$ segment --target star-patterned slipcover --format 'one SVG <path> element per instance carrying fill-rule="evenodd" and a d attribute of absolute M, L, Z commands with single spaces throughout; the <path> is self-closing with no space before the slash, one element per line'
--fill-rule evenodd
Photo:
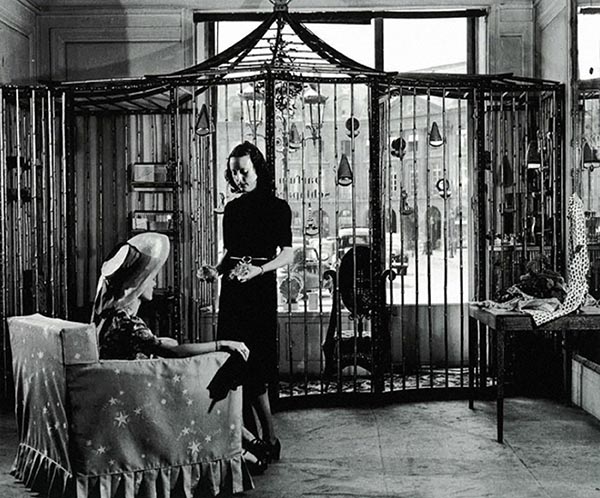
<path fill-rule="evenodd" d="M 92 497 L 109 498 L 199 497 L 238 493 L 252 487 L 252 482 L 241 456 L 241 388 L 231 392 L 208 413 L 211 402 L 207 387 L 214 374 L 227 358 L 227 353 L 212 353 L 183 359 L 119 360 L 99 360 L 94 326 L 35 315 L 8 318 L 13 362 L 16 398 L 16 413 L 20 444 L 12 473 L 33 490 L 52 496 L 84 498 Z"/>

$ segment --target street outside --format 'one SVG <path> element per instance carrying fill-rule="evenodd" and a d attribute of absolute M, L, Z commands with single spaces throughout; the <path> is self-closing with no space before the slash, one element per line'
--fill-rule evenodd
<path fill-rule="evenodd" d="M 444 252 L 442 248 L 434 250 L 429 258 L 424 252 L 418 254 L 418 267 L 414 251 L 409 252 L 409 258 L 407 271 L 405 277 L 397 276 L 393 282 L 393 286 L 387 285 L 387 303 L 399 304 L 402 302 L 402 291 L 404 295 L 404 303 L 409 304 L 429 304 L 428 286 L 431 290 L 431 304 L 460 303 L 462 294 L 462 302 L 467 302 L 469 294 L 469 267 L 468 250 L 463 247 L 462 254 L 463 277 L 461 285 L 461 253 L 457 250 L 452 258 L 449 251 L 445 266 Z M 418 302 L 416 298 L 417 293 L 417 276 L 418 278 Z"/>
<path fill-rule="evenodd" d="M 402 302 L 408 305 L 417 303 L 423 305 L 429 304 L 429 297 L 428 286 L 431 290 L 431 304 L 458 303 L 468 301 L 469 290 L 469 267 L 468 250 L 463 247 L 462 254 L 463 277 L 461 283 L 461 256 L 459 251 L 455 251 L 454 256 L 444 259 L 444 249 L 433 250 L 430 256 L 422 252 L 418 254 L 418 266 L 414 251 L 408 251 L 408 264 L 405 276 L 397 275 L 393 282 L 386 281 L 386 292 L 388 304 L 400 305 Z M 320 303 L 318 293 L 316 288 L 318 284 L 314 282 L 315 291 L 309 292 L 306 299 L 299 298 L 297 302 L 289 306 L 280 294 L 279 310 L 306 311 L 330 311 L 332 299 L 325 281 L 321 283 L 322 289 Z M 279 282 L 283 280 L 284 276 L 280 275 Z M 417 298 L 417 282 L 418 284 L 418 302 Z"/>

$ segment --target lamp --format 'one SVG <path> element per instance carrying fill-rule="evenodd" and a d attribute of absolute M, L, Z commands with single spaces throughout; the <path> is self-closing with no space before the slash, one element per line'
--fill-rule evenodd
<path fill-rule="evenodd" d="M 196 134 L 202 137 L 210 134 L 211 130 L 210 122 L 208 114 L 208 110 L 206 105 L 207 104 L 203 103 L 196 121 L 195 130 Z"/>
<path fill-rule="evenodd" d="M 433 121 L 429 137 L 429 145 L 435 148 L 440 147 L 444 142 L 444 138 L 441 136 L 437 122 Z"/>
<path fill-rule="evenodd" d="M 526 150 L 526 164 L 528 169 L 541 169 L 541 155 L 537 139 L 529 141 Z"/>
<path fill-rule="evenodd" d="M 290 150 L 293 151 L 297 150 L 301 145 L 302 141 L 302 137 L 295 123 L 292 123 L 290 129 L 288 137 L 288 145 Z"/>
<path fill-rule="evenodd" d="M 250 128 L 254 136 L 255 135 L 258 127 L 262 124 L 263 118 L 264 95 L 260 89 L 257 89 L 253 83 L 249 83 L 242 87 L 241 93 L 239 94 L 242 102 L 242 107 L 243 119 Z"/>
<path fill-rule="evenodd" d="M 349 137 L 354 138 L 355 138 L 359 135 L 360 121 L 356 118 L 353 116 L 349 118 L 348 118 L 345 123 L 346 133 Z"/>
<path fill-rule="evenodd" d="M 340 186 L 347 186 L 352 185 L 353 181 L 353 175 L 351 167 L 346 154 L 342 154 L 337 172 L 337 184 Z"/>
<path fill-rule="evenodd" d="M 583 169 L 588 169 L 591 173 L 596 167 L 600 166 L 600 159 L 597 158 L 594 150 L 586 139 L 584 142 L 582 153 Z"/>
<path fill-rule="evenodd" d="M 320 93 L 311 85 L 307 84 L 305 87 L 302 98 L 305 104 L 308 104 L 309 112 L 310 124 L 306 124 L 310 131 L 313 141 L 320 139 L 320 131 L 322 127 L 325 105 L 328 98 Z"/>
<path fill-rule="evenodd" d="M 593 151 L 591 147 L 587 141 L 584 143 L 583 150 L 583 160 L 584 164 L 592 163 L 596 162 L 595 159 Z"/>

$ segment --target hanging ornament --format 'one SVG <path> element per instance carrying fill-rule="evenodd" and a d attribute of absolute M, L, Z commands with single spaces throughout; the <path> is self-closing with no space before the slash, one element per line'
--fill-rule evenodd
<path fill-rule="evenodd" d="M 211 133 L 211 129 L 207 106 L 203 103 L 196 121 L 195 130 L 196 134 L 202 137 L 207 135 Z"/>
<path fill-rule="evenodd" d="M 541 155 L 537 139 L 534 139 L 529 142 L 526 149 L 526 164 L 528 169 L 541 169 Z"/>
<path fill-rule="evenodd" d="M 405 153 L 406 146 L 406 142 L 403 137 L 399 137 L 392 140 L 391 145 L 391 155 L 398 158 L 402 159 L 404 157 Z"/>
<path fill-rule="evenodd" d="M 348 136 L 352 138 L 356 138 L 359 135 L 360 131 L 359 132 L 360 126 L 360 122 L 357 118 L 353 117 L 351 117 L 346 120 L 345 125 L 347 137 Z"/>
<path fill-rule="evenodd" d="M 295 123 L 292 123 L 289 133 L 288 142 L 289 148 L 291 151 L 295 151 L 299 149 L 302 144 L 302 137 Z"/>
<path fill-rule="evenodd" d="M 439 194 L 443 199 L 447 199 L 451 197 L 450 184 L 448 180 L 443 178 L 438 180 L 436 184 L 436 188 Z"/>
<path fill-rule="evenodd" d="M 429 142 L 430 146 L 435 147 L 433 148 L 440 147 L 444 142 L 444 140 L 440 133 L 439 128 L 435 120 L 432 124 L 430 133 L 429 138 Z"/>
<path fill-rule="evenodd" d="M 353 181 L 353 175 L 351 167 L 346 154 L 342 154 L 337 172 L 337 184 L 340 186 L 348 186 L 352 185 Z"/>
<path fill-rule="evenodd" d="M 401 208 L 401 215 L 408 216 L 413 214 L 414 213 L 414 209 L 408 204 L 408 192 L 403 188 L 402 187 L 401 195 L 401 199 L 402 203 Z"/>
<path fill-rule="evenodd" d="M 595 168 L 600 165 L 600 160 L 596 156 L 593 149 L 587 141 L 585 141 L 583 147 L 582 155 L 583 157 L 583 168 L 587 169 L 591 172 L 593 172 Z"/>
<path fill-rule="evenodd" d="M 315 222 L 312 212 L 311 204 L 309 202 L 308 206 L 308 210 L 307 223 L 304 232 L 307 237 L 312 237 L 318 235 L 319 231 L 319 227 Z"/>

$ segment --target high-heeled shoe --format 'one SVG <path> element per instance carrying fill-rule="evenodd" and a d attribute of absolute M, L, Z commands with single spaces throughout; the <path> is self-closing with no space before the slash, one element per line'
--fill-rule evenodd
<path fill-rule="evenodd" d="M 244 449 L 242 453 L 242 457 L 251 475 L 263 475 L 268 466 L 268 464 L 266 460 L 258 458 L 258 457 L 249 451 Z"/>
<path fill-rule="evenodd" d="M 281 454 L 281 445 L 280 441 L 277 437 L 274 443 L 266 442 L 267 447 L 268 451 L 267 462 L 270 463 L 273 461 L 279 461 Z"/>
<path fill-rule="evenodd" d="M 268 461 L 269 451 L 269 445 L 266 441 L 256 438 L 248 442 L 244 442 L 244 447 L 254 455 L 260 460 Z"/>

